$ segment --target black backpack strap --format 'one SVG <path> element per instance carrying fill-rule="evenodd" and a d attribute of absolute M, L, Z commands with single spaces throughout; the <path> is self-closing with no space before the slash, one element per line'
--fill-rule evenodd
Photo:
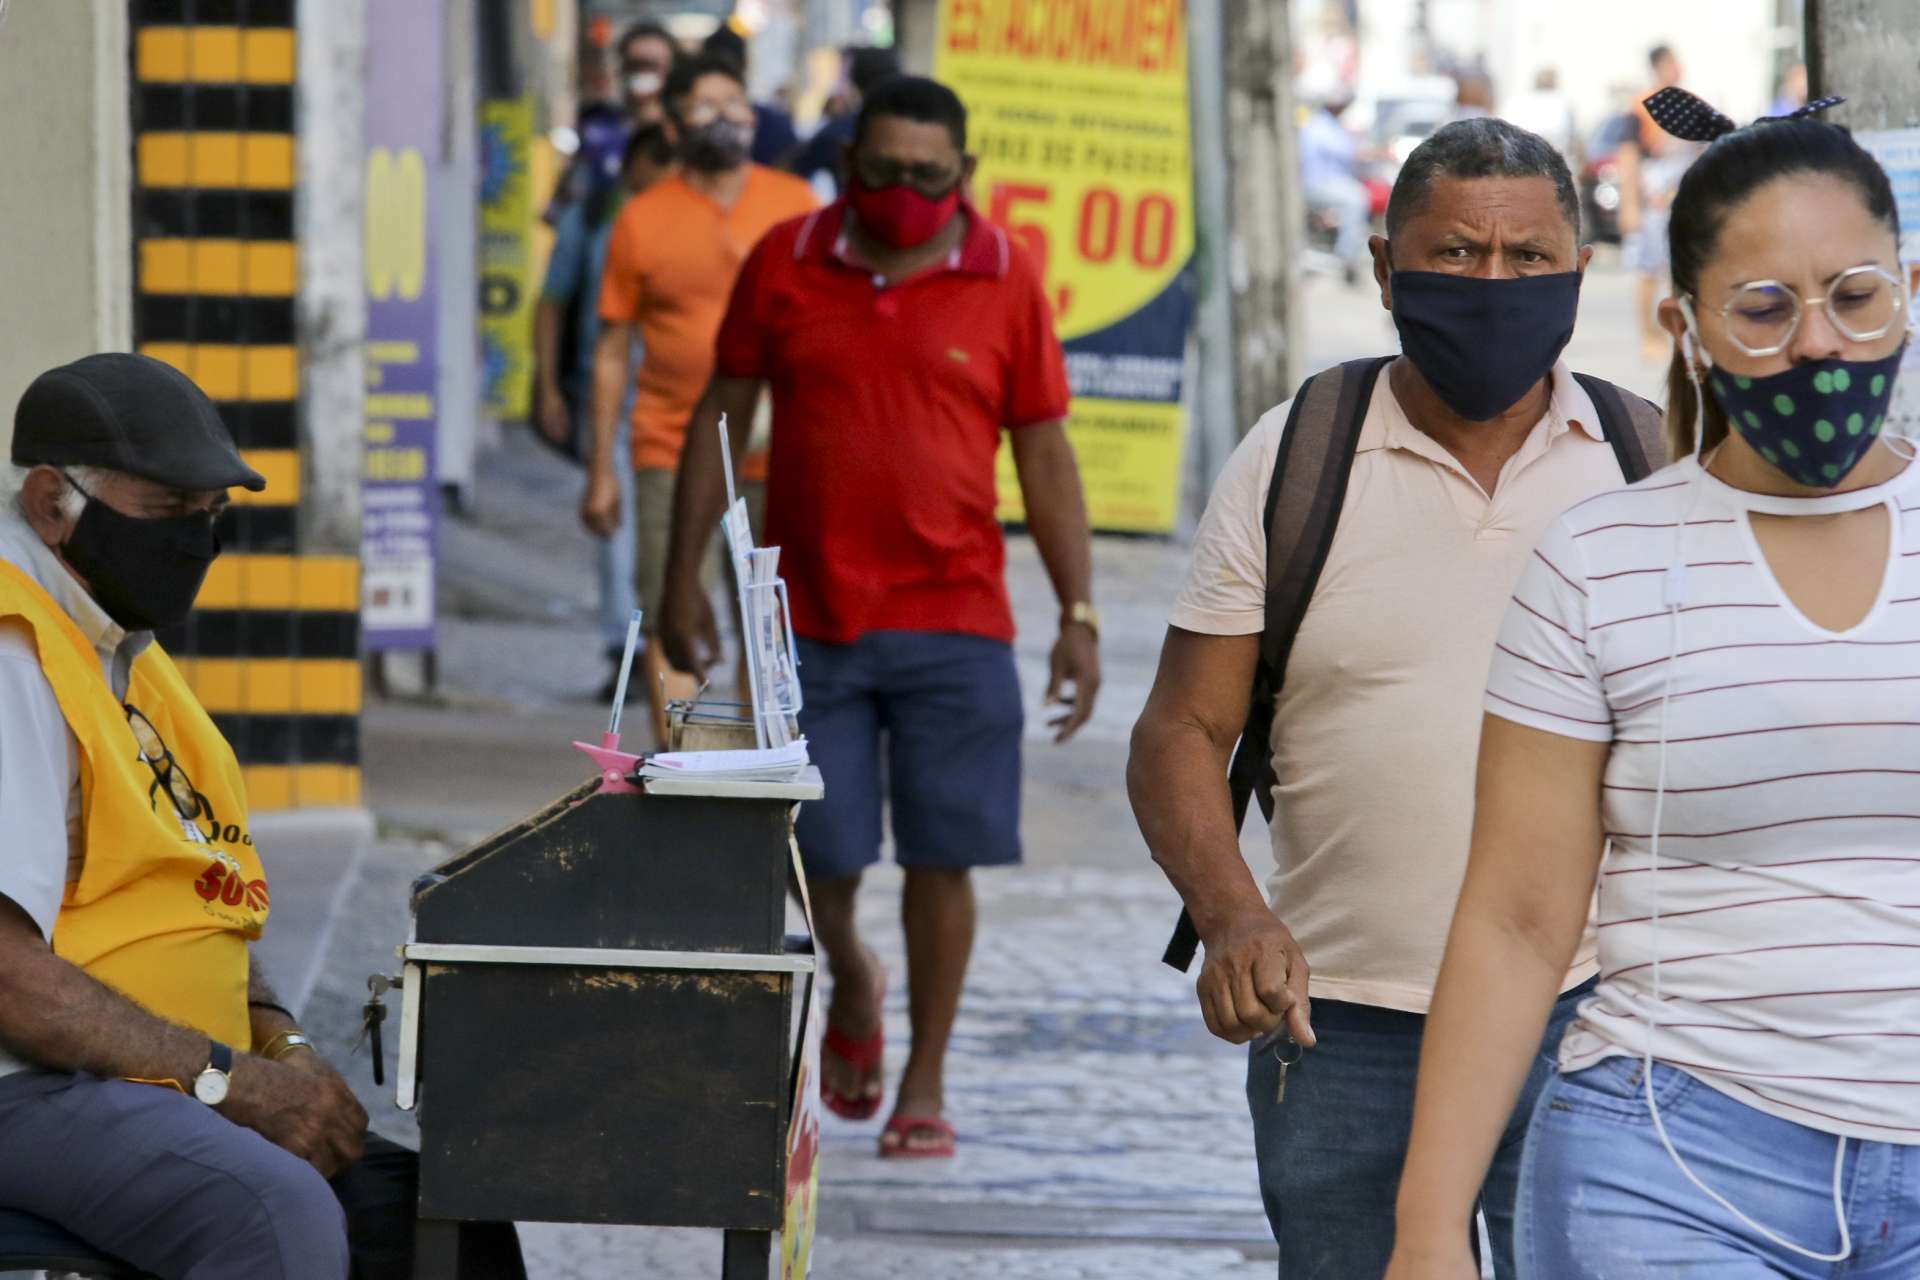
<path fill-rule="evenodd" d="M 1294 640 L 1327 559 L 1347 491 L 1352 462 L 1379 374 L 1395 356 L 1352 360 L 1309 378 L 1295 394 L 1276 457 L 1263 519 L 1268 549 L 1264 625 L 1246 721 L 1229 769 L 1229 785 L 1236 831 L 1243 825 L 1251 798 L 1258 796 L 1262 813 L 1271 821 L 1276 780 L 1271 765 L 1271 733 L 1274 708 Z M 1182 972 L 1189 968 L 1200 943 L 1189 915 L 1183 910 L 1162 960 Z"/>
<path fill-rule="evenodd" d="M 1666 465 L 1668 458 L 1663 416 L 1659 408 L 1644 398 L 1591 375 L 1575 373 L 1574 378 L 1593 402 L 1605 437 L 1613 448 L 1623 476 L 1631 484 Z"/>

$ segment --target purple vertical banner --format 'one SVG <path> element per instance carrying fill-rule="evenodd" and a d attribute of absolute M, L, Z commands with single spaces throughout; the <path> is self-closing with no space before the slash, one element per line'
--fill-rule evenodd
<path fill-rule="evenodd" d="M 366 651 L 427 650 L 435 643 L 435 571 L 439 498 L 434 458 L 437 417 L 437 335 L 432 234 L 434 200 L 433 175 L 441 166 L 443 0 L 410 0 L 382 7 L 370 41 L 366 87 L 366 200 L 365 233 L 367 313 L 362 555 L 362 625 Z"/>

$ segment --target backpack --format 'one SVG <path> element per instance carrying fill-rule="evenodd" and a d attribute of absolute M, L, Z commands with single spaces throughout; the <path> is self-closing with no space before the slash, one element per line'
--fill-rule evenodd
<path fill-rule="evenodd" d="M 1396 357 L 1383 355 L 1346 362 L 1307 379 L 1294 397 L 1277 454 L 1264 512 L 1268 548 L 1264 627 L 1245 725 L 1228 772 L 1236 832 L 1243 825 L 1251 797 L 1258 795 L 1263 815 L 1270 823 L 1274 809 L 1271 734 L 1274 709 L 1292 647 L 1334 539 L 1359 438 L 1380 372 Z M 1624 478 L 1631 483 L 1646 477 L 1666 454 L 1660 409 L 1646 400 L 1598 378 L 1576 373 L 1573 377 L 1591 399 Z M 1184 909 L 1162 958 L 1166 964 L 1186 972 L 1200 943 L 1189 915 Z"/>

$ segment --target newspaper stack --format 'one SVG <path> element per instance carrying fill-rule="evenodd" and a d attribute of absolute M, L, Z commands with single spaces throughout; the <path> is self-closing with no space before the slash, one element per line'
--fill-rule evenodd
<path fill-rule="evenodd" d="M 648 766 L 672 771 L 650 776 L 684 776 L 691 771 L 713 776 L 781 777 L 796 773 L 808 764 L 807 748 L 797 725 L 802 696 L 787 587 L 779 575 L 780 549 L 755 547 L 745 501 L 736 494 L 727 424 L 724 416 L 719 424 L 729 506 L 721 525 L 733 567 L 749 691 L 749 711 L 755 730 L 756 751 L 689 752 L 653 757 Z"/>
<path fill-rule="evenodd" d="M 787 745 L 770 749 L 695 751 L 656 754 L 647 758 L 639 771 L 641 777 L 659 779 L 698 776 L 713 780 L 754 781 L 778 781 L 794 777 L 809 763 L 805 739 L 799 739 Z"/>

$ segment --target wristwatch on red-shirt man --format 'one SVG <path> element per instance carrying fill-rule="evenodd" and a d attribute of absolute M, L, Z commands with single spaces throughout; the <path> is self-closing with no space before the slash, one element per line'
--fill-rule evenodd
<path fill-rule="evenodd" d="M 1080 601 L 1072 604 L 1064 611 L 1063 622 L 1070 624 L 1078 624 L 1086 626 L 1097 642 L 1100 636 L 1100 617 L 1094 606 L 1089 601 Z"/>

